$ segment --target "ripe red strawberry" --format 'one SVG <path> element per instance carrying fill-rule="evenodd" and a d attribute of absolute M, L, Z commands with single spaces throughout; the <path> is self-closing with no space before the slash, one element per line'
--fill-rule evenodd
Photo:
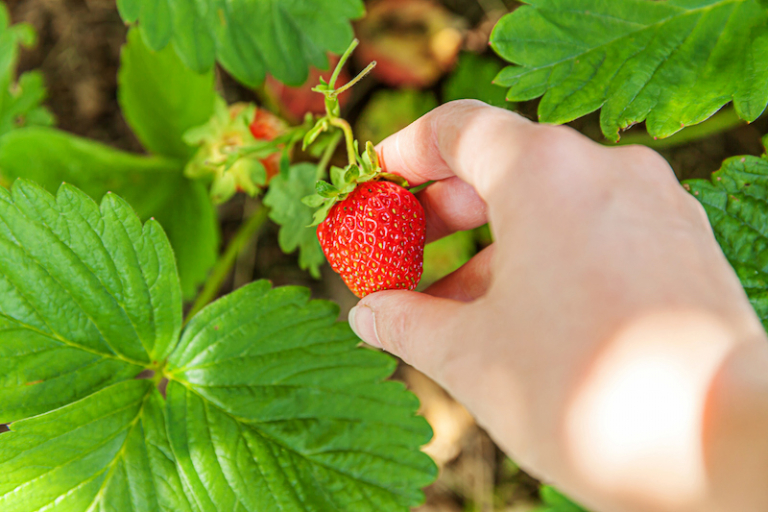
<path fill-rule="evenodd" d="M 343 200 L 333 205 L 324 221 L 318 225 L 317 232 L 321 246 L 333 269 L 340 274 L 350 289 L 360 298 L 377 291 L 392 289 L 415 289 L 422 275 L 426 227 L 424 210 L 413 194 L 395 183 L 384 181 L 368 181 L 360 184 Z"/>

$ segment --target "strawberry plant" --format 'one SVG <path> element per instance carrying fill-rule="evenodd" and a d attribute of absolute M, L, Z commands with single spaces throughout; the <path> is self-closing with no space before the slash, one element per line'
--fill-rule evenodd
<path fill-rule="evenodd" d="M 266 0 L 243 2 L 164 0 L 149 2 L 142 0 L 118 0 L 117 5 L 121 15 L 127 23 L 137 22 L 143 38 L 149 48 L 158 51 L 170 46 L 187 66 L 200 73 L 211 71 L 216 61 L 241 82 L 253 86 L 260 85 L 268 72 L 282 82 L 297 85 L 305 82 L 310 65 L 326 69 L 328 64 L 326 52 L 342 53 L 353 36 L 349 20 L 361 17 L 364 13 L 362 0 L 299 0 L 287 2 L 279 0 Z"/>
<path fill-rule="evenodd" d="M 756 120 L 765 110 L 768 99 L 768 11 L 763 0 L 672 0 L 657 2 L 642 0 L 536 0 L 506 16 L 495 27 L 490 43 L 500 56 L 516 65 L 505 68 L 496 79 L 497 84 L 509 87 L 507 98 L 518 102 L 543 96 L 538 109 L 541 122 L 565 123 L 601 108 L 600 125 L 607 139 L 618 140 L 620 130 L 645 120 L 649 135 L 666 138 L 687 126 L 703 122 L 730 101 L 740 117 L 749 122 Z"/>
<path fill-rule="evenodd" d="M 58 510 L 405 510 L 424 501 L 421 488 L 435 480 L 435 465 L 418 449 L 430 439 L 430 427 L 416 413 L 419 401 L 399 383 L 386 380 L 396 368 L 391 357 L 362 348 L 332 302 L 310 299 L 309 289 L 254 280 L 217 300 L 234 265 L 257 234 L 273 229 L 278 247 L 306 274 L 319 279 L 326 261 L 359 297 L 385 288 L 414 288 L 423 274 L 429 283 L 471 257 L 478 248 L 478 233 L 459 233 L 425 249 L 424 210 L 402 180 L 381 168 L 374 147 L 354 140 L 378 142 L 445 100 L 476 98 L 501 107 L 526 109 L 535 99 L 540 122 L 566 123 L 600 110 L 598 126 L 608 143 L 638 142 L 666 149 L 760 119 L 768 103 L 768 7 L 764 0 L 530 0 L 497 21 L 489 42 L 507 66 L 494 56 L 459 51 L 466 22 L 433 2 L 384 1 L 371 5 L 373 15 L 356 25 L 363 42 L 354 76 L 352 24 L 365 14 L 362 0 L 247 0 L 238 2 L 163 0 L 116 0 L 120 16 L 130 26 L 120 56 L 117 95 L 122 115 L 145 153 L 131 153 L 54 128 L 40 71 L 16 72 L 20 48 L 35 44 L 35 32 L 26 24 L 11 25 L 5 8 L 0 9 L 0 186 L 0 259 L 0 425 L 0 501 L 0 511 Z M 705 207 L 717 239 L 768 329 L 768 155 L 729 157 L 710 179 L 683 179 L 683 185 Z M 584 510 L 550 487 L 542 487 L 543 512 L 574 512 Z M 218 215 L 245 197 L 246 212 L 233 235 L 223 228 Z M 377 76 L 382 82 L 413 87 L 353 89 L 373 67 L 372 58 L 381 59 Z M 622 136 L 623 131 L 643 122 L 648 134 Z M 257 91 L 249 97 L 234 81 Z"/>
<path fill-rule="evenodd" d="M 187 68 L 171 48 L 153 53 L 137 28 L 131 30 L 122 53 L 118 95 L 124 116 L 150 155 L 129 154 L 52 128 L 22 125 L 49 124 L 39 109 L 40 93 L 22 97 L 26 110 L 14 103 L 7 109 L 16 115 L 30 114 L 0 138 L 0 169 L 10 188 L 0 190 L 0 424 L 9 425 L 0 438 L 0 505 L 3 510 L 192 510 L 404 510 L 424 499 L 420 489 L 435 478 L 435 464 L 418 450 L 432 435 L 428 424 L 415 414 L 419 402 L 398 382 L 384 382 L 396 365 L 390 357 L 357 347 L 359 342 L 346 324 L 337 323 L 338 307 L 327 301 L 310 301 L 308 289 L 297 287 L 274 288 L 264 280 L 252 283 L 209 305 L 221 282 L 216 279 L 231 262 L 225 253 L 184 320 L 182 300 L 192 298 L 215 262 L 219 236 L 214 207 L 238 192 L 259 195 L 273 179 L 269 204 L 280 204 L 280 193 L 289 191 L 291 174 L 312 185 L 326 164 L 289 164 L 293 148 L 310 126 L 291 126 L 252 104 L 228 104 L 215 93 L 213 72 L 199 74 Z M 309 192 L 299 187 L 299 198 L 289 195 L 300 209 L 296 225 L 290 208 L 276 208 L 274 216 L 288 226 L 282 231 L 310 233 L 311 211 L 298 200 Z M 6 31 L 14 57 L 18 40 L 31 44 L 28 26 Z M 263 208 L 248 221 L 240 239 L 263 225 L 269 210 Z M 340 140 L 332 135 L 317 142 L 329 156 Z M 320 252 L 316 238 L 308 238 L 302 253 Z M 309 259 L 306 266 L 316 268 L 321 262 Z"/>
<path fill-rule="evenodd" d="M 418 402 L 396 382 L 380 382 L 394 370 L 392 358 L 361 348 L 348 326 L 336 322 L 339 308 L 328 302 L 310 301 L 308 290 L 295 287 L 273 289 L 265 280 L 253 283 L 200 311 L 182 328 L 181 293 L 172 250 L 157 220 L 142 224 L 125 201 L 109 193 L 99 205 L 71 185 L 62 185 L 55 197 L 27 180 L 16 180 L 10 192 L 0 188 L 0 313 L 2 394 L 0 422 L 9 423 L 11 431 L 0 436 L 0 502 L 5 510 L 36 510 L 54 505 L 61 510 L 108 508 L 119 510 L 352 510 L 403 509 L 420 501 L 419 487 L 433 479 L 433 463 L 416 449 L 430 438 L 429 425 L 413 414 Z M 156 385 L 167 381 L 165 401 Z"/>
<path fill-rule="evenodd" d="M 7 10 L 4 5 L 0 4 L 0 51 L 2 55 L 0 62 L 0 136 L 20 127 L 27 126 L 46 126 L 52 124 L 53 120 L 52 116 L 46 108 L 41 106 L 46 94 L 41 74 L 34 71 L 24 73 L 16 80 L 14 76 L 18 58 L 19 46 L 32 46 L 35 42 L 36 35 L 31 26 L 24 24 L 9 26 L 9 18 Z"/>

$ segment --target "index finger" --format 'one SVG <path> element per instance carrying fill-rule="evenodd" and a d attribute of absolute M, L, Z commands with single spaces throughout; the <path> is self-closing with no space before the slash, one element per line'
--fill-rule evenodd
<path fill-rule="evenodd" d="M 425 115 L 404 129 L 381 142 L 377 148 L 382 165 L 387 172 L 402 176 L 412 185 L 418 185 L 431 180 L 441 180 L 454 176 L 471 185 L 483 196 L 483 192 L 491 189 L 499 174 L 500 162 L 512 162 L 518 159 L 523 150 L 525 134 L 535 128 L 535 124 L 514 113 L 473 100 L 460 100 L 443 105 Z"/>

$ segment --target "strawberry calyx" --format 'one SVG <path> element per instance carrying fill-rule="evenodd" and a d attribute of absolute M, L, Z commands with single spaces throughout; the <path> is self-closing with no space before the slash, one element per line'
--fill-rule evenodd
<path fill-rule="evenodd" d="M 330 183 L 321 179 L 316 184 L 316 194 L 307 196 L 302 199 L 303 203 L 312 208 L 317 208 L 314 214 L 313 223 L 309 226 L 317 226 L 323 222 L 334 205 L 344 200 L 356 189 L 359 184 L 374 181 L 389 181 L 397 184 L 405 188 L 409 186 L 407 181 L 400 176 L 389 173 L 383 171 L 373 144 L 369 140 L 366 144 L 365 150 L 355 163 L 351 163 L 344 168 L 332 166 L 330 170 Z M 356 153 L 357 151 L 357 142 L 354 143 Z"/>
<path fill-rule="evenodd" d="M 346 199 L 356 188 L 361 183 L 378 180 L 388 180 L 407 188 L 407 182 L 401 177 L 383 172 L 376 152 L 371 142 L 367 142 L 365 150 L 362 155 L 358 155 L 359 147 L 348 122 L 341 117 L 341 110 L 338 96 L 352 87 L 366 76 L 376 65 L 376 61 L 372 62 L 352 80 L 337 88 L 336 82 L 344 66 L 359 42 L 356 38 L 340 58 L 334 71 L 328 81 L 320 77 L 320 84 L 311 89 L 325 97 L 326 115 L 318 119 L 313 126 L 305 134 L 303 144 L 305 150 L 316 141 L 319 136 L 334 129 L 339 129 L 344 133 L 349 164 L 344 168 L 330 167 L 330 183 L 320 179 L 316 184 L 317 193 L 303 198 L 302 202 L 309 207 L 317 209 L 314 215 L 314 222 L 309 227 L 321 224 L 335 204 Z"/>

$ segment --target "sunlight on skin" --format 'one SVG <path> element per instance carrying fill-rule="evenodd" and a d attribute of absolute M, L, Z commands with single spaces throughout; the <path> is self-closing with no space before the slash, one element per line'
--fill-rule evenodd
<path fill-rule="evenodd" d="M 567 442 L 573 464 L 583 479 L 612 496 L 631 496 L 642 511 L 655 502 L 679 505 L 683 510 L 707 492 L 707 476 L 703 451 L 704 415 L 709 388 L 719 368 L 735 345 L 727 329 L 708 315 L 677 311 L 668 311 L 647 316 L 632 323 L 606 344 L 599 358 L 576 395 L 566 420 Z M 654 495 L 647 494 L 652 488 Z"/>

